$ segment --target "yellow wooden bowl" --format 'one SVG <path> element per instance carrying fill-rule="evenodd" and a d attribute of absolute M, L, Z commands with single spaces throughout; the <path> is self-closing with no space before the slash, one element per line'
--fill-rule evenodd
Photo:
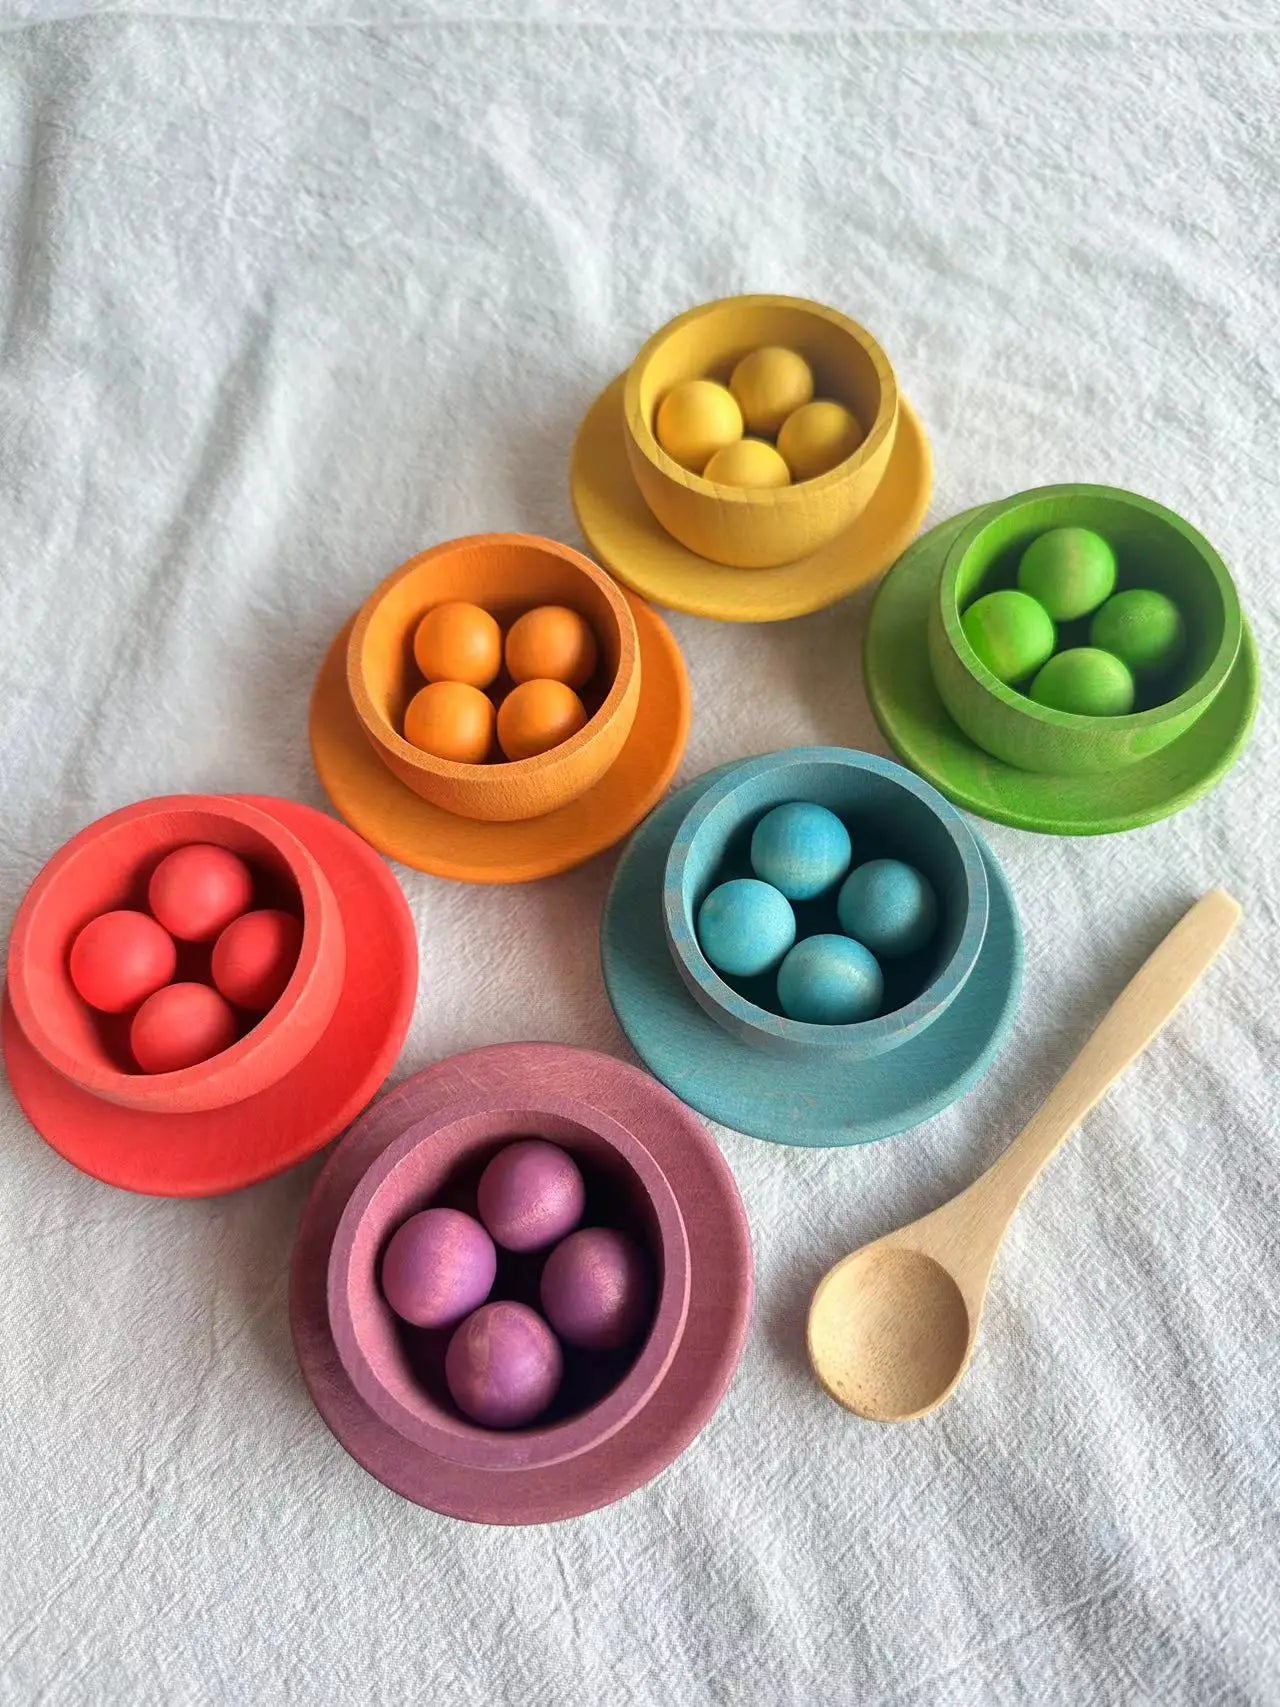
<path fill-rule="evenodd" d="M 635 622 L 623 595 L 609 577 L 585 556 L 557 542 L 531 535 L 491 534 L 450 541 L 410 559 L 377 588 L 359 612 L 347 648 L 347 681 L 354 709 L 374 750 L 396 777 L 421 798 L 467 819 L 510 821 L 540 817 L 569 803 L 597 783 L 617 758 L 634 724 L 640 689 L 640 669 Z M 490 611 L 504 628 L 527 609 L 554 603 L 576 609 L 591 624 L 601 653 L 596 681 L 583 691 L 590 714 L 585 726 L 563 743 L 539 755 L 514 762 L 470 764 L 437 758 L 408 743 L 401 734 L 405 708 L 420 682 L 412 656 L 413 633 L 426 610 L 453 600 L 471 601 Z"/>
<path fill-rule="evenodd" d="M 756 295 L 723 299 L 691 310 L 669 323 L 644 345 L 626 375 L 623 397 L 626 451 L 632 474 L 652 513 L 671 536 L 707 560 L 738 568 L 776 567 L 810 555 L 844 531 L 866 508 L 884 475 L 898 427 L 899 399 L 895 374 L 881 346 L 860 326 L 834 310 L 800 298 Z M 815 397 L 833 399 L 851 410 L 866 434 L 854 453 L 822 476 L 783 487 L 751 490 L 717 484 L 685 469 L 662 449 L 654 434 L 654 419 L 664 395 L 684 380 L 709 377 L 726 383 L 739 358 L 768 344 L 793 349 L 806 358 L 815 376 Z"/>

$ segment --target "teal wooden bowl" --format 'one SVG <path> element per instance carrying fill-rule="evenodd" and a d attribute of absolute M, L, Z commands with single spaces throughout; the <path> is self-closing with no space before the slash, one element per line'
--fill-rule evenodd
<path fill-rule="evenodd" d="M 983 944 L 988 922 L 988 879 L 981 852 L 963 817 L 928 784 L 890 760 L 845 748 L 797 748 L 766 755 L 736 765 L 698 797 L 675 832 L 666 861 L 663 888 L 663 922 L 670 954 L 682 981 L 699 1006 L 731 1035 L 755 1049 L 794 1060 L 841 1057 L 852 1062 L 878 1056 L 918 1036 L 951 1005 L 972 972 Z M 797 1022 L 777 1012 L 774 976 L 728 982 L 708 963 L 696 939 L 695 918 L 706 893 L 727 878 L 750 875 L 749 848 L 754 825 L 774 806 L 798 800 L 826 806 L 844 821 L 854 841 L 854 863 L 890 856 L 914 865 L 930 882 L 938 899 L 939 923 L 931 943 L 914 955 L 883 963 L 886 997 L 879 1016 L 856 1024 L 828 1025 Z M 795 906 L 801 935 L 838 930 L 834 893 Z"/>
<path fill-rule="evenodd" d="M 1145 498 L 1109 487 L 1073 484 L 1032 490 L 984 509 L 955 539 L 946 555 L 928 623 L 928 659 L 939 697 L 955 722 L 982 750 L 1022 770 L 1044 774 L 1079 775 L 1106 773 L 1150 757 L 1186 732 L 1210 707 L 1228 679 L 1242 646 L 1243 621 L 1234 584 L 1224 563 L 1202 535 L 1174 513 Z M 1187 636 L 1186 652 L 1167 676 L 1139 686 L 1137 709 L 1124 716 L 1085 716 L 1041 706 L 1016 688 L 1003 684 L 979 659 L 962 631 L 961 615 L 977 597 L 1014 585 L 1019 558 L 1031 541 L 1049 529 L 1065 526 L 1089 528 L 1110 542 L 1118 561 L 1117 591 L 1140 586 L 1164 593 L 1180 608 Z M 1088 618 L 1059 626 L 1059 649 L 1087 644 Z"/>

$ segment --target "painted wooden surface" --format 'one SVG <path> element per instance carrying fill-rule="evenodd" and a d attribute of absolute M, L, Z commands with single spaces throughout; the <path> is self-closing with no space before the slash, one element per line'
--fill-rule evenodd
<path fill-rule="evenodd" d="M 183 1114 L 137 1111 L 102 1100 L 57 1072 L 33 1047 L 6 996 L 3 1014 L 3 1045 L 6 1070 L 16 1098 L 40 1135 L 73 1165 L 109 1185 L 158 1196 L 199 1197 L 236 1190 L 284 1171 L 326 1145 L 369 1102 L 394 1064 L 410 1020 L 417 987 L 417 942 L 404 895 L 384 862 L 346 828 L 313 809 L 282 800 L 246 795 L 241 802 L 270 816 L 309 847 L 337 899 L 347 948 L 346 970 L 339 1002 L 317 1043 L 301 1063 L 267 1089 L 228 1108 Z"/>
<path fill-rule="evenodd" d="M 1236 590 L 1226 566 L 1202 535 L 1172 512 L 1144 498 L 1112 488 L 1087 485 L 1061 485 L 1019 494 L 992 504 L 969 521 L 947 548 L 927 626 L 929 654 L 937 692 L 952 717 L 977 746 L 1019 769 L 1061 775 L 1109 774 L 1150 757 L 1187 732 L 1206 712 L 1227 681 L 1241 650 L 1243 626 Z M 1182 614 L 1190 640 L 1187 654 L 1168 681 L 1139 689 L 1138 709 L 1122 716 L 1086 717 L 1038 704 L 1017 688 L 1003 684 L 979 661 L 963 631 L 962 614 L 973 599 L 998 587 L 1012 586 L 1023 550 L 1048 530 L 1068 526 L 1091 528 L 1113 547 L 1118 561 L 1118 589 L 1148 587 L 1170 596 Z M 1059 627 L 1058 649 L 1087 644 L 1087 621 Z"/>
<path fill-rule="evenodd" d="M 904 398 L 900 404 L 898 429 L 884 475 L 868 505 L 843 534 L 813 553 L 781 566 L 745 572 L 715 563 L 678 542 L 656 519 L 637 486 L 627 459 L 622 400 L 625 376 L 620 376 L 597 398 L 585 416 L 573 446 L 570 475 L 571 496 L 577 518 L 592 551 L 616 578 L 643 596 L 669 608 L 724 621 L 765 622 L 788 619 L 825 608 L 879 576 L 906 549 L 922 524 L 932 489 L 932 455 L 920 421 Z"/>
<path fill-rule="evenodd" d="M 642 688 L 635 722 L 616 762 L 590 791 L 542 818 L 502 823 L 463 818 L 432 805 L 406 788 L 375 756 L 355 715 L 347 688 L 345 665 L 350 626 L 332 644 L 313 689 L 309 721 L 312 755 L 320 780 L 339 814 L 367 841 L 401 863 L 437 876 L 473 883 L 514 883 L 531 881 L 571 869 L 623 839 L 663 795 L 683 755 L 690 724 L 690 690 L 683 659 L 666 624 L 642 602 L 627 595 L 639 640 Z"/>
<path fill-rule="evenodd" d="M 565 1091 L 517 1089 L 508 1058 L 496 1050 L 455 1081 L 455 1101 L 439 1103 L 434 1078 L 425 1093 L 429 1113 L 418 1114 L 411 1079 L 401 1090 L 405 1129 L 370 1162 L 342 1212 L 330 1250 L 326 1277 L 329 1328 L 344 1371 L 364 1403 L 408 1443 L 450 1463 L 487 1471 L 551 1467 L 594 1450 L 632 1419 L 662 1383 L 680 1346 L 691 1298 L 689 1242 L 682 1208 L 660 1163 L 622 1121 Z M 589 1184 L 589 1207 L 582 1224 L 624 1226 L 642 1243 L 662 1281 L 651 1331 L 635 1360 L 577 1357 L 578 1380 L 617 1382 L 579 1412 L 508 1433 L 476 1426 L 458 1414 L 445 1393 L 443 1360 L 450 1332 L 406 1335 L 381 1294 L 377 1264 L 390 1235 L 403 1220 L 438 1201 L 474 1213 L 476 1180 L 487 1163 L 517 1138 L 541 1137 L 571 1155 Z M 536 1278 L 546 1252 L 536 1257 L 499 1254 L 499 1279 L 489 1301 L 507 1297 L 537 1307 Z"/>
<path fill-rule="evenodd" d="M 893 761 L 845 748 L 796 748 L 740 762 L 703 788 L 671 838 L 662 881 L 662 923 L 676 970 L 697 1004 L 742 1045 L 795 1062 L 839 1056 L 850 1066 L 920 1037 L 954 1001 L 977 964 L 989 921 L 988 875 L 977 842 L 965 821 L 936 791 Z M 937 943 L 909 965 L 887 966 L 894 1011 L 850 1025 L 804 1024 L 778 1013 L 769 977 L 737 988 L 713 970 L 698 945 L 694 920 L 702 898 L 720 875 L 736 876 L 753 828 L 770 808 L 788 801 L 811 802 L 833 810 L 851 833 L 854 863 L 875 857 L 899 857 L 924 869 L 943 903 L 943 922 Z M 823 901 L 800 906 L 806 934 L 838 929 L 836 885 Z"/>
<path fill-rule="evenodd" d="M 941 524 L 918 541 L 890 571 L 876 595 L 867 621 L 863 661 L 866 692 L 880 727 L 900 758 L 959 806 L 997 822 L 1050 834 L 1088 835 L 1118 832 L 1153 823 L 1186 807 L 1213 787 L 1236 761 L 1245 746 L 1256 710 L 1259 690 L 1257 654 L 1246 623 L 1240 653 L 1222 691 L 1194 726 L 1159 752 L 1112 774 L 1069 777 L 1034 773 L 1009 765 L 974 745 L 948 714 L 933 680 L 926 643 L 927 626 L 946 552 L 966 524 L 982 512 L 974 509 Z"/>
<path fill-rule="evenodd" d="M 448 1515 L 486 1523 L 523 1524 L 562 1520 L 608 1505 L 652 1479 L 690 1445 L 722 1400 L 741 1354 L 752 1306 L 752 1258 L 746 1218 L 728 1166 L 696 1116 L 640 1070 L 595 1053 L 547 1044 L 517 1044 L 480 1050 L 442 1062 L 385 1097 L 337 1149 L 318 1180 L 304 1213 L 293 1257 L 290 1305 L 294 1342 L 307 1386 L 323 1418 L 343 1447 L 377 1479 L 406 1498 Z M 670 1368 L 650 1400 L 608 1440 L 571 1461 L 532 1470 L 488 1470 L 459 1465 L 408 1443 L 364 1404 L 341 1366 L 329 1324 L 326 1295 L 329 1253 L 343 1210 L 371 1162 L 415 1120 L 428 1120 L 478 1089 L 487 1096 L 506 1078 L 509 1108 L 546 1098 L 574 1098 L 629 1128 L 666 1175 L 685 1219 L 691 1257 L 687 1323 Z"/>
<path fill-rule="evenodd" d="M 807 1339 L 810 1362 L 822 1386 L 839 1404 L 874 1421 L 903 1421 L 929 1413 L 955 1390 L 971 1359 L 996 1255 L 1010 1222 L 1039 1173 L 1114 1082 L 1162 1029 L 1224 946 L 1240 918 L 1240 906 L 1222 890 L 1214 890 L 1184 916 L 1125 987 L 1070 1068 L 1003 1156 L 964 1192 L 924 1218 L 846 1257 L 818 1283 L 809 1314 Z"/>
<path fill-rule="evenodd" d="M 623 397 L 624 442 L 631 474 L 652 513 L 671 536 L 704 559 L 738 568 L 770 568 L 805 558 L 845 532 L 867 506 L 884 477 L 899 424 L 898 384 L 886 354 L 869 332 L 837 311 L 801 298 L 744 295 L 712 302 L 685 312 L 656 333 L 639 352 L 626 375 Z M 683 380 L 711 378 L 727 384 L 740 358 L 763 346 L 782 346 L 803 355 L 815 375 L 815 396 L 835 400 L 853 412 L 865 435 L 855 453 L 818 478 L 776 488 L 746 490 L 717 484 L 682 466 L 662 449 L 654 433 L 655 415 L 664 396 Z"/>
<path fill-rule="evenodd" d="M 331 1019 L 345 977 L 346 949 L 342 918 L 330 884 L 308 846 L 277 814 L 233 798 L 205 795 L 177 795 L 136 803 L 85 827 L 49 860 L 32 884 L 15 918 L 8 957 L 8 989 L 15 1016 L 37 1054 L 59 1075 L 98 1099 L 155 1114 L 189 1114 L 226 1107 L 258 1094 L 296 1068 L 314 1046 Z M 146 907 L 150 877 L 169 852 L 201 843 L 224 848 L 246 861 L 271 893 L 302 913 L 303 931 L 297 964 L 281 999 L 244 1036 L 210 1059 L 177 1071 L 147 1074 L 136 1070 L 127 1046 L 127 1028 L 90 1011 L 76 992 L 69 973 L 70 946 L 85 922 L 117 907 Z M 190 950 L 190 977 L 207 978 L 208 951 Z M 187 963 L 180 955 L 177 977 L 182 982 Z"/>
<path fill-rule="evenodd" d="M 563 808 L 599 782 L 618 757 L 631 732 L 640 698 L 641 662 L 632 610 L 610 578 L 584 555 L 552 540 L 524 534 L 486 534 L 445 542 L 406 562 L 382 583 L 359 610 L 350 638 L 346 663 L 347 686 L 356 716 L 378 758 L 405 787 L 440 809 L 463 817 L 500 822 L 532 819 Z M 592 626 L 599 648 L 603 697 L 583 728 L 552 750 L 515 762 L 464 764 L 433 757 L 404 740 L 401 730 L 405 708 L 421 681 L 413 658 L 413 634 L 428 608 L 454 600 L 474 601 L 505 626 L 539 605 L 561 605 L 578 611 Z"/>
<path fill-rule="evenodd" d="M 1007 879 L 979 840 L 986 867 L 989 904 L 988 926 L 979 959 L 961 992 L 923 1037 L 852 1066 L 836 1051 L 826 1060 L 787 1061 L 742 1044 L 696 1004 L 677 971 L 660 925 L 665 864 L 676 829 L 701 794 L 731 767 L 721 767 L 678 792 L 645 821 L 622 854 L 607 900 L 601 926 L 601 955 L 607 993 L 624 1032 L 648 1068 L 689 1105 L 722 1124 L 770 1141 L 807 1146 L 845 1145 L 875 1141 L 910 1128 L 950 1105 L 980 1077 L 1006 1039 L 1021 992 L 1023 957 L 1021 931 Z"/>

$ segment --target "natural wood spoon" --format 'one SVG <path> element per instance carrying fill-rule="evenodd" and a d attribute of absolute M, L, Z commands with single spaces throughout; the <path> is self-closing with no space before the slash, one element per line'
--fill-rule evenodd
<path fill-rule="evenodd" d="M 971 1357 L 997 1252 L 1015 1212 L 1040 1171 L 1109 1087 L 1164 1026 L 1224 945 L 1242 915 L 1238 903 L 1219 888 L 1202 898 L 1171 931 L 1121 993 L 1070 1068 L 1005 1153 L 965 1191 L 925 1217 L 848 1255 L 823 1276 L 809 1308 L 807 1351 L 818 1381 L 832 1398 L 860 1416 L 877 1421 L 906 1421 L 929 1413 L 953 1393 Z"/>

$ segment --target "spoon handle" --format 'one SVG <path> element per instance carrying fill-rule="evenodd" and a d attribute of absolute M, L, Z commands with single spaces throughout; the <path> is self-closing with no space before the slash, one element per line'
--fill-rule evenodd
<path fill-rule="evenodd" d="M 1195 904 L 1161 942 L 1117 998 L 1068 1070 L 1003 1156 L 976 1182 L 986 1201 L 984 1206 L 993 1223 L 1011 1218 L 1036 1176 L 1107 1090 L 1166 1024 L 1227 941 L 1241 917 L 1240 905 L 1222 889 L 1214 889 Z"/>

